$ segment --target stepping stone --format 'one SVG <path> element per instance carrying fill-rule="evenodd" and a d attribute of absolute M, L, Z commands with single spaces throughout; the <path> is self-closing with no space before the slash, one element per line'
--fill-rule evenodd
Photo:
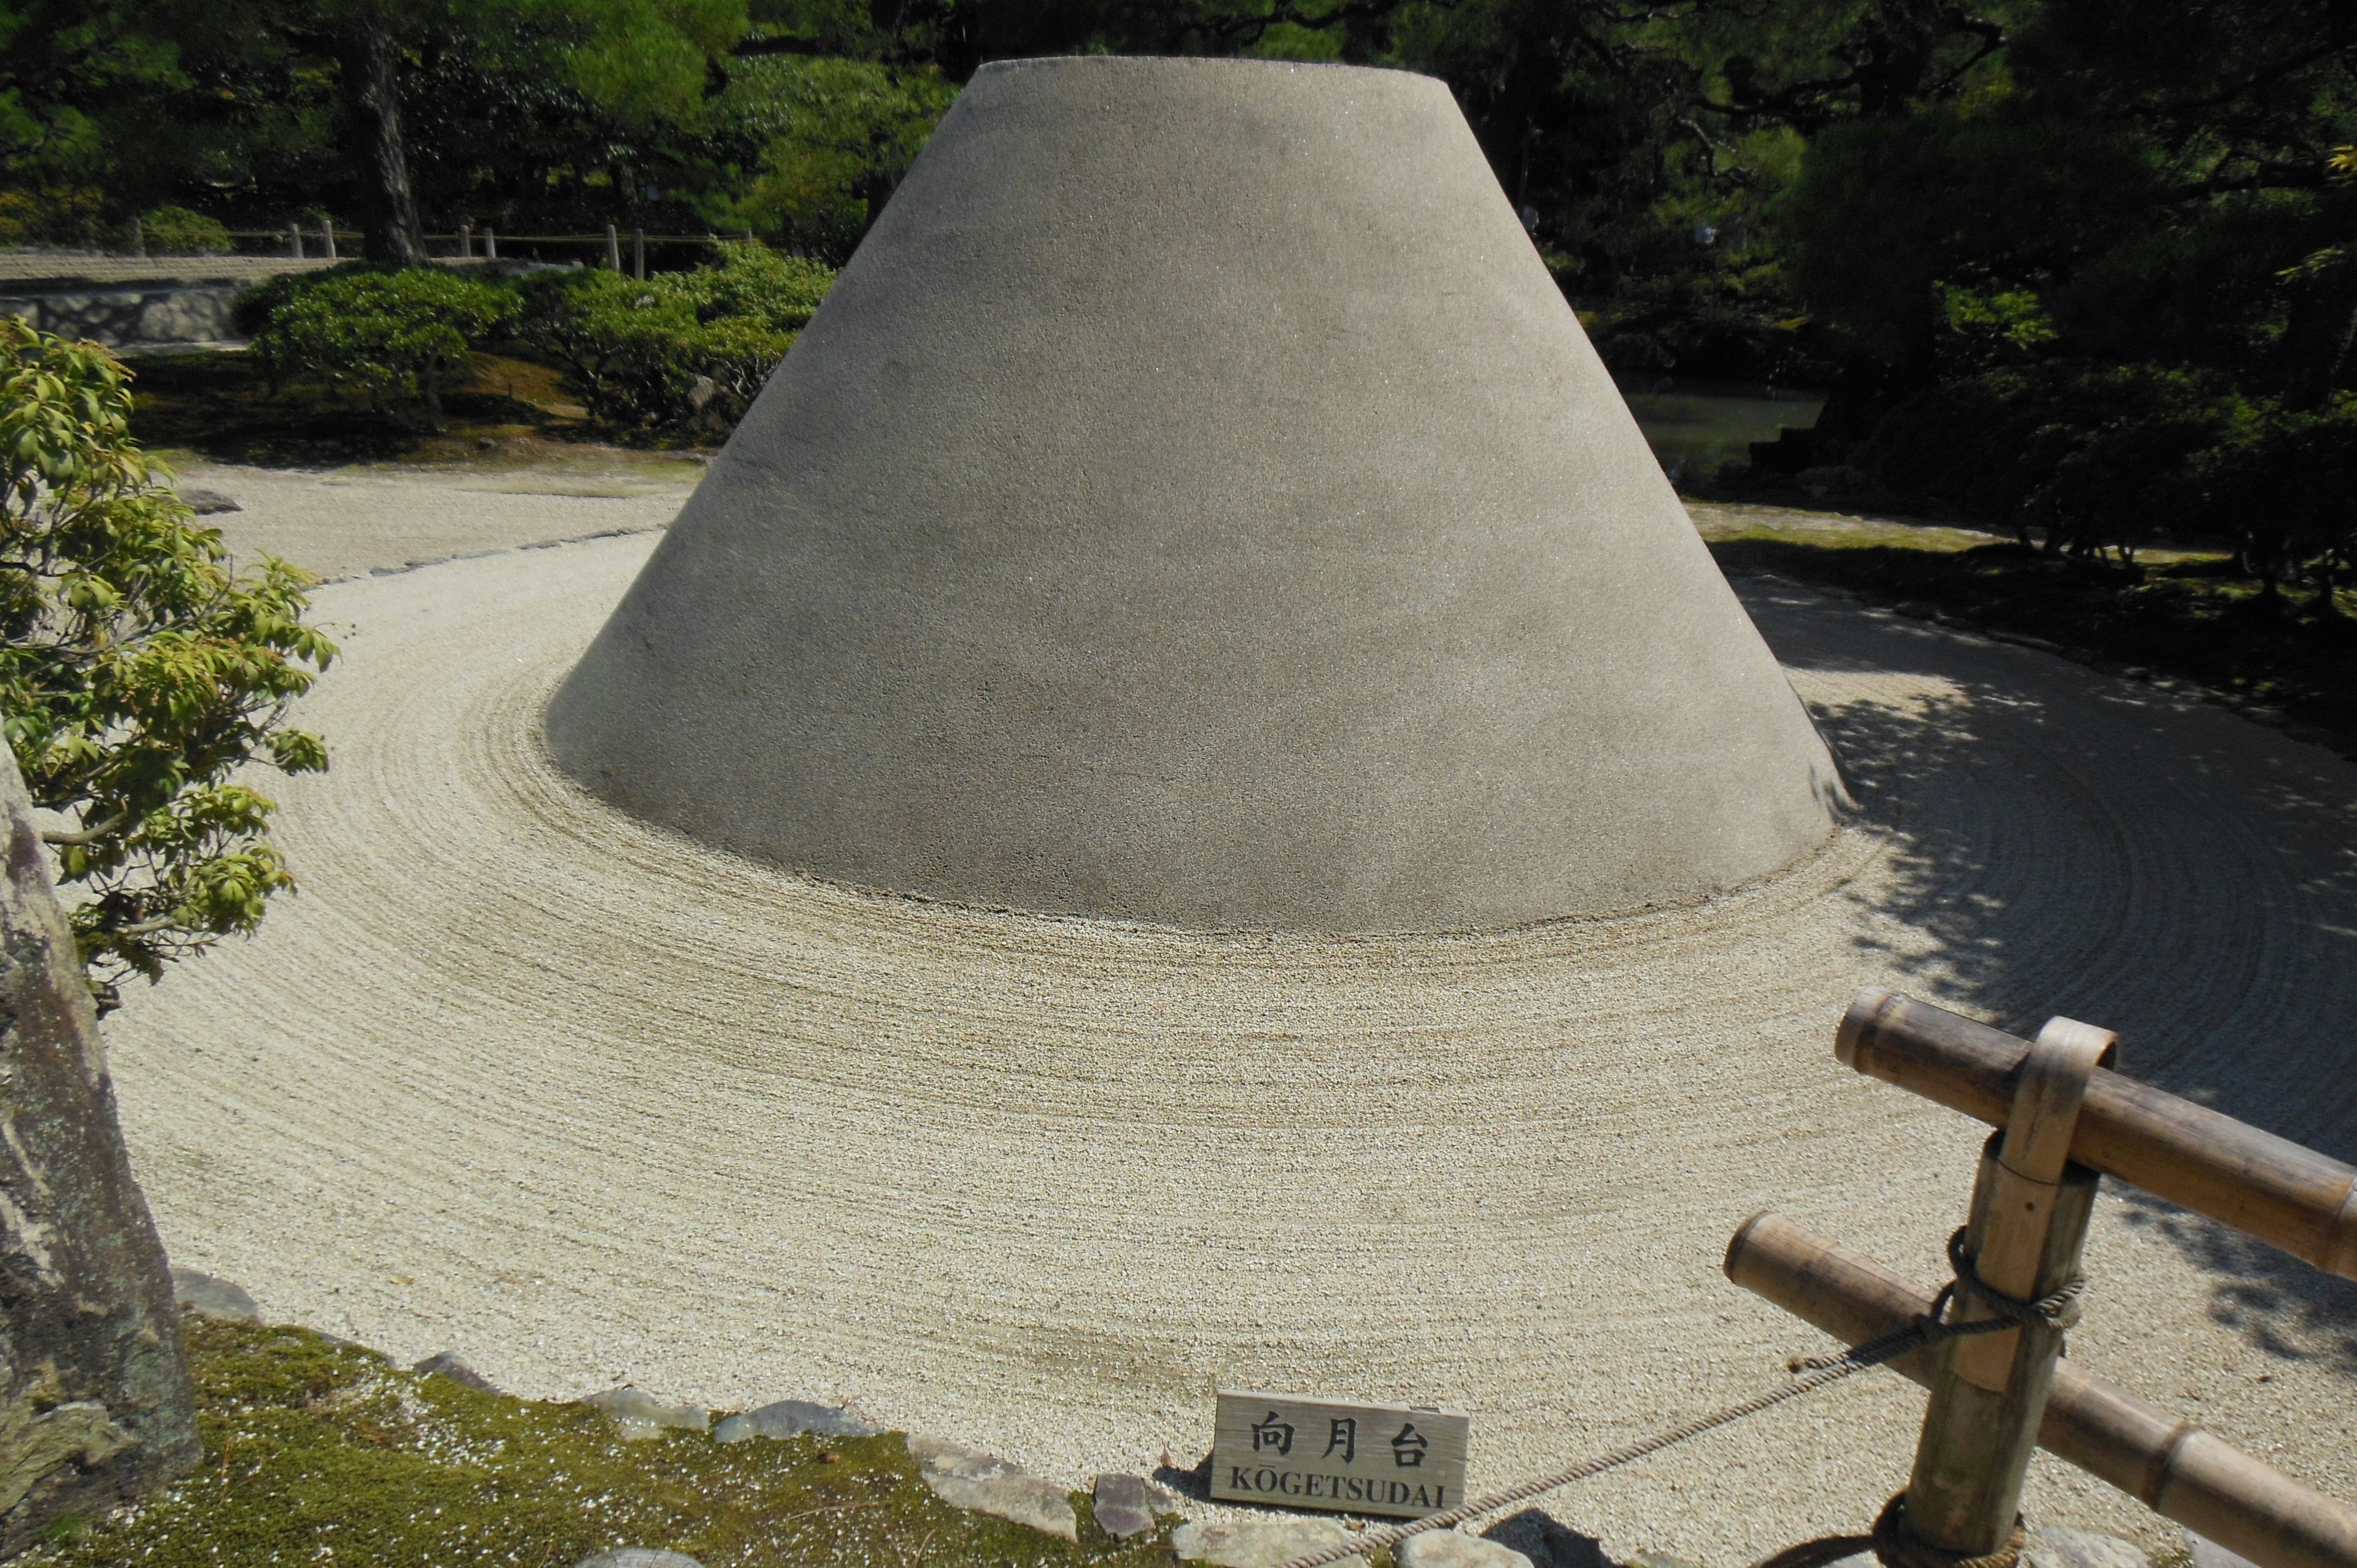
<path fill-rule="evenodd" d="M 1340 1525 L 1327 1520 L 1291 1518 L 1184 1523 L 1173 1533 L 1172 1544 L 1181 1562 L 1200 1561 L 1223 1568 L 1277 1568 L 1297 1557 L 1343 1545 L 1346 1536 Z"/>
<path fill-rule="evenodd" d="M 242 507 L 230 497 L 217 490 L 194 487 L 178 489 L 178 496 L 199 516 L 242 511 Z"/>
<path fill-rule="evenodd" d="M 472 1369 L 452 1351 L 444 1351 L 431 1356 L 414 1364 L 412 1370 L 419 1373 L 442 1377 L 468 1388 L 490 1393 L 501 1392 L 494 1384 Z"/>
<path fill-rule="evenodd" d="M 620 1548 L 601 1552 L 581 1560 L 574 1568 L 703 1568 L 697 1560 L 684 1554 L 666 1550 L 640 1548 Z"/>
<path fill-rule="evenodd" d="M 170 1269 L 176 1302 L 184 1309 L 219 1319 L 259 1325 L 262 1321 L 257 1304 L 245 1290 L 232 1283 L 195 1270 L 175 1266 Z"/>
<path fill-rule="evenodd" d="M 2227 1548 L 2189 1530 L 2186 1538 L 2193 1568 L 2255 1568 L 2255 1564 Z"/>
<path fill-rule="evenodd" d="M 1117 1539 L 1125 1540 L 1153 1531 L 1158 1516 L 1179 1512 L 1176 1498 L 1166 1489 L 1141 1477 L 1125 1474 L 1098 1475 L 1093 1484 L 1094 1519 L 1099 1527 Z"/>
<path fill-rule="evenodd" d="M 1394 1550 L 1396 1568 L 1534 1568 L 1531 1557 L 1497 1541 L 1448 1530 L 1437 1530 L 1406 1539 Z"/>
<path fill-rule="evenodd" d="M 879 1434 L 883 1430 L 850 1412 L 847 1407 L 830 1407 L 807 1402 L 786 1400 L 723 1419 L 715 1430 L 716 1440 L 726 1444 L 757 1437 L 785 1438 L 808 1434 L 834 1436 L 864 1436 Z"/>
<path fill-rule="evenodd" d="M 940 1498 L 954 1507 L 989 1514 L 1077 1542 L 1077 1518 L 1065 1487 L 1033 1476 L 1003 1459 L 954 1444 L 911 1435 L 906 1441 L 927 1485 Z"/>
<path fill-rule="evenodd" d="M 587 1396 L 579 1402 L 601 1410 L 614 1421 L 624 1441 L 642 1441 L 660 1437 L 668 1430 L 690 1430 L 703 1434 L 708 1428 L 708 1412 L 703 1407 L 663 1403 L 631 1386 L 626 1386 Z"/>
<path fill-rule="evenodd" d="M 2151 1568 L 2147 1553 L 2130 1542 L 2115 1537 L 2056 1526 L 2040 1526 L 2031 1530 L 2023 1557 L 2024 1568 Z M 2239 1568 L 2244 1560 L 2204 1541 L 2228 1562 L 2204 1563 L 2199 1548 L 2194 1549 L 2193 1559 L 2202 1568 Z"/>

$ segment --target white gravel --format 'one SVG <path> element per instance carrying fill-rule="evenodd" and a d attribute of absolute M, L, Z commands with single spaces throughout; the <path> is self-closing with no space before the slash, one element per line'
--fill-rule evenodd
<path fill-rule="evenodd" d="M 201 524 L 219 529 L 234 562 L 250 569 L 263 554 L 275 555 L 328 582 L 527 546 L 659 529 L 668 524 L 694 487 L 671 465 L 635 471 L 345 469 L 312 471 L 188 463 L 176 471 L 181 488 L 208 489 L 230 498 L 241 510 L 203 516 Z"/>
<path fill-rule="evenodd" d="M 1481 935 L 1352 940 L 1195 934 L 930 905 L 809 884 L 645 828 L 587 799 L 544 761 L 535 715 L 651 546 L 629 537 L 476 559 L 323 589 L 316 603 L 347 652 L 302 714 L 331 740 L 333 773 L 285 784 L 282 840 L 304 885 L 261 933 L 135 994 L 109 1028 L 126 1132 L 174 1258 L 244 1283 L 266 1311 L 413 1358 L 447 1348 L 518 1392 L 569 1397 L 620 1380 L 716 1407 L 847 1397 L 888 1423 L 986 1448 L 1065 1480 L 1202 1452 L 1219 1383 L 1469 1409 L 1476 1487 L 1504 1483 L 1757 1389 L 1824 1339 L 1722 1278 L 1723 1244 L 1747 1213 L 1772 1205 L 1933 1284 L 1983 1129 L 1835 1065 L 1831 1030 L 1856 986 L 1879 981 L 2023 1028 L 2057 1011 L 2119 1028 L 2126 1069 L 2348 1158 L 2357 1152 L 2357 769 L 2266 729 L 2050 658 L 1781 588 L 1746 597 L 1851 771 L 1867 819 L 1788 874 L 1699 907 Z M 2101 1202 L 2074 1362 L 2201 1421 L 2312 1484 L 2357 1498 L 2357 1292 L 2200 1222 L 2115 1191 Z M 1618 1552 L 1646 1546 L 1728 1568 L 1813 1533 L 1862 1530 L 1906 1475 L 1921 1395 L 1878 1373 L 1544 1502 Z M 2031 1519 L 2173 1541 L 2175 1528 L 2043 1457 L 2028 1498 Z"/>

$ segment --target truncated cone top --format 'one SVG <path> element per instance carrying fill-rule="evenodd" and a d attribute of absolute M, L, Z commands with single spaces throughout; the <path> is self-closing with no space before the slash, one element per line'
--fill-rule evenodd
<path fill-rule="evenodd" d="M 1690 898 L 1781 867 L 1824 838 L 1840 786 L 1807 715 L 1713 564 L 1440 82 L 1406 73 L 1260 62 L 1083 58 L 987 66 L 963 93 L 821 309 L 547 712 L 548 744 L 566 770 L 614 805 L 715 844 L 836 881 L 990 905 L 1174 923 L 1352 931 L 1491 926 Z"/>

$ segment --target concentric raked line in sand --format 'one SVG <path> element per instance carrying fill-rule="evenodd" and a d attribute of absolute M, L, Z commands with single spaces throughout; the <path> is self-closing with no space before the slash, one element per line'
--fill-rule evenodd
<path fill-rule="evenodd" d="M 544 761 L 534 717 L 650 547 L 628 538 L 458 563 L 324 589 L 317 603 L 348 651 L 303 714 L 332 739 L 334 771 L 285 785 L 283 838 L 304 885 L 263 931 L 133 998 L 111 1034 L 127 1133 L 175 1257 L 245 1283 L 270 1311 L 411 1357 L 448 1347 L 520 1392 L 569 1396 L 619 1380 L 720 1405 L 847 1395 L 885 1421 L 985 1446 L 1065 1478 L 1201 1453 L 1219 1382 L 1469 1408 L 1476 1487 L 1516 1478 L 1740 1395 L 1823 1340 L 1719 1278 L 1721 1248 L 1745 1214 L 1772 1204 L 1931 1283 L 1964 1206 L 1981 1128 L 1837 1068 L 1830 1031 L 1852 989 L 1879 980 L 2020 1026 L 2059 1011 L 2118 1028 L 2129 1070 L 2346 1157 L 2357 1150 L 2352 768 L 2227 714 L 2034 654 L 1783 589 L 1749 587 L 1746 601 L 1845 761 L 1864 815 L 1802 865 L 1703 905 L 1478 935 L 1361 940 L 1203 934 L 931 905 L 807 883 L 646 828 L 592 801 Z M 2348 1291 L 2184 1219 L 2106 1197 L 2087 1254 L 2092 1288 L 2074 1358 L 2343 1496 L 2357 1440 L 2357 1306 Z M 1717 1564 L 1866 1521 L 1902 1479 L 1921 1396 L 1881 1376 L 1617 1473 L 1549 1505 L 1620 1550 L 1645 1544 Z M 2041 1460 L 2032 1513 L 2158 1538 L 2167 1526 Z"/>

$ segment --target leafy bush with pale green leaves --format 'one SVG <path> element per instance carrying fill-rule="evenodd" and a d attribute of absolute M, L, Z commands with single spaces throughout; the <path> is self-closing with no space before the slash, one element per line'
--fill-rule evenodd
<path fill-rule="evenodd" d="M 819 305 L 836 274 L 819 263 L 778 254 L 759 243 L 722 244 L 720 264 L 638 280 L 608 270 L 543 274 L 527 280 L 518 336 L 568 367 L 592 416 L 606 424 L 633 432 L 725 432 L 735 424 Z"/>
<path fill-rule="evenodd" d="M 205 255 L 228 253 L 234 248 L 228 231 L 218 220 L 183 207 L 166 206 L 145 214 L 141 225 L 144 244 L 150 253 L 167 255 Z"/>
<path fill-rule="evenodd" d="M 43 834 L 57 854 L 75 932 L 102 1011 L 113 1007 L 130 975 L 159 980 L 165 964 L 258 926 L 269 897 L 294 885 L 282 855 L 266 839 L 274 803 L 236 777 L 253 762 L 299 774 L 328 766 L 320 737 L 286 725 L 287 709 L 333 658 L 334 646 L 305 621 L 307 575 L 269 556 L 251 576 L 231 571 L 219 532 L 204 528 L 129 437 L 130 372 L 97 344 L 72 344 L 0 317 L 0 715 L 34 802 L 70 822 Z"/>
<path fill-rule="evenodd" d="M 426 424 L 438 428 L 442 419 L 441 391 L 455 373 L 463 373 L 470 345 L 503 332 L 516 314 L 518 299 L 512 288 L 431 266 L 389 271 L 362 267 L 276 279 L 242 301 L 240 321 L 253 333 L 249 350 L 266 367 L 274 385 L 307 371 L 358 385 L 368 395 L 371 408 L 406 425 L 422 407 Z"/>

